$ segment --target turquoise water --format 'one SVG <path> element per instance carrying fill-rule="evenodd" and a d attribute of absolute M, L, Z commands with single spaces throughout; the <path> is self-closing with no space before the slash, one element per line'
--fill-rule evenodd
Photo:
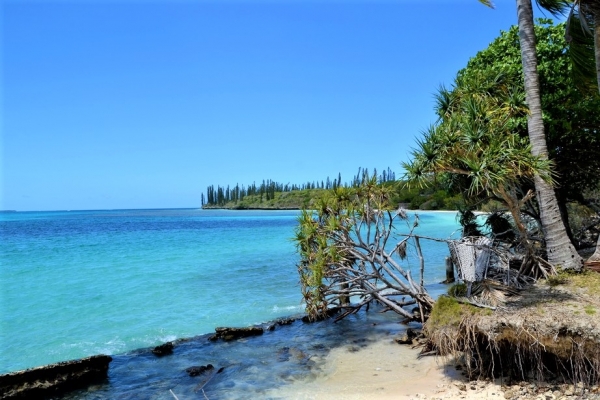
<path fill-rule="evenodd" d="M 176 209 L 172 210 L 127 210 L 0 213 L 0 307 L 1 311 L 0 332 L 0 373 L 101 353 L 119 354 L 177 339 L 210 333 L 218 326 L 247 326 L 302 312 L 296 267 L 297 257 L 292 239 L 298 211 L 239 211 Z M 418 234 L 446 239 L 458 228 L 454 213 L 433 213 L 421 212 Z M 445 244 L 427 241 L 423 244 L 426 258 L 426 281 L 431 284 L 445 279 L 444 258 L 448 252 Z M 404 264 L 416 269 L 419 263 L 415 260 Z"/>

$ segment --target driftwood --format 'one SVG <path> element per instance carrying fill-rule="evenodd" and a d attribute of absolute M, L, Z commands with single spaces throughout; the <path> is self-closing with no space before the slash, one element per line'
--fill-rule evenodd
<path fill-rule="evenodd" d="M 393 311 L 409 320 L 424 321 L 434 303 L 424 286 L 424 272 L 425 264 L 418 235 L 412 233 L 418 225 L 418 215 L 411 223 L 404 209 L 394 211 L 384 210 L 381 206 L 381 200 L 376 193 L 362 193 L 366 200 L 358 199 L 356 203 L 337 203 L 333 206 L 324 206 L 316 216 L 306 211 L 300 219 L 300 227 L 297 232 L 298 244 L 302 260 L 298 267 L 309 318 L 314 320 L 324 317 L 331 308 L 339 309 L 338 320 L 355 313 L 374 302 L 384 305 L 384 311 Z M 410 270 L 402 267 L 401 260 L 405 258 L 409 244 L 413 245 L 419 260 L 419 275 L 414 278 Z M 409 235 L 398 235 L 394 224 L 399 222 L 407 224 Z M 419 311 L 415 313 L 405 308 L 415 304 Z"/>
<path fill-rule="evenodd" d="M 331 271 L 337 275 L 334 284 L 330 286 L 329 293 L 336 295 L 355 296 L 363 300 L 355 305 L 348 304 L 339 306 L 344 310 L 337 319 L 359 311 L 357 310 L 375 300 L 384 305 L 386 311 L 393 311 L 409 319 L 414 319 L 415 315 L 404 308 L 409 305 L 417 304 L 421 310 L 420 314 L 421 320 L 428 313 L 434 303 L 424 286 L 424 260 L 418 236 L 411 234 L 418 225 L 418 215 L 410 228 L 411 232 L 390 250 L 388 245 L 394 232 L 394 222 L 398 219 L 408 221 L 403 209 L 395 212 L 371 210 L 371 224 L 364 220 L 356 220 L 354 224 L 355 228 L 352 233 L 342 231 L 337 237 L 336 243 L 341 252 L 348 254 L 355 260 L 354 268 L 342 265 Z M 406 257 L 406 249 L 411 239 L 419 259 L 419 277 L 414 279 L 410 270 L 401 267 L 399 260 Z"/>

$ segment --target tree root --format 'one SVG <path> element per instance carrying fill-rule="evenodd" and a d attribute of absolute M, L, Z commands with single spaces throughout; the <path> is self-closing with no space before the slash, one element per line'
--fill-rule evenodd
<path fill-rule="evenodd" d="M 481 316 L 465 316 L 458 326 L 448 326 L 430 331 L 425 328 L 432 345 L 441 356 L 453 358 L 462 362 L 469 376 L 473 378 L 507 378 L 511 380 L 524 380 L 533 379 L 544 381 L 557 378 L 586 386 L 600 385 L 600 343 L 593 338 L 562 330 L 555 332 L 543 332 L 527 326 L 513 326 L 503 322 L 499 323 L 491 330 L 483 330 L 480 323 Z"/>

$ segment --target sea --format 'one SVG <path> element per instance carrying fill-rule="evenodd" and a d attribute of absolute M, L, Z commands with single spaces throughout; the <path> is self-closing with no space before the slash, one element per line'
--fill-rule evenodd
<path fill-rule="evenodd" d="M 0 212 L 0 374 L 98 354 L 113 356 L 107 380 L 65 397 L 90 399 L 129 398 L 183 399 L 204 396 L 208 398 L 258 398 L 268 389 L 294 381 L 314 378 L 319 369 L 318 361 L 333 347 L 343 345 L 363 345 L 370 340 L 399 333 L 408 328 L 393 313 L 379 313 L 376 307 L 336 323 L 331 320 L 308 324 L 298 320 L 288 325 L 268 323 L 282 317 L 301 316 L 303 312 L 297 269 L 299 259 L 293 238 L 300 211 L 168 209 L 120 210 L 13 212 Z M 425 260 L 425 280 L 428 290 L 435 296 L 445 291 L 445 259 L 448 255 L 447 244 L 423 239 L 422 244 Z M 455 212 L 422 212 L 417 213 L 419 221 L 415 234 L 442 239 L 459 238 L 460 232 Z M 259 337 L 230 342 L 207 340 L 217 327 L 244 327 L 259 324 L 273 328 Z M 185 373 L 188 367 L 212 364 L 217 371 L 207 384 Z M 158 358 L 151 352 L 152 348 L 168 341 L 176 342 L 173 355 Z M 418 277 L 419 261 L 413 249 L 402 265 Z M 398 234 L 407 233 L 410 226 L 398 224 Z"/>

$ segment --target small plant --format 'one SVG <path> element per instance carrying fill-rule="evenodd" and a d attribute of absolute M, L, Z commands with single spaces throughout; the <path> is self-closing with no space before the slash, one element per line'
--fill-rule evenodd
<path fill-rule="evenodd" d="M 458 283 L 456 284 L 451 286 L 448 290 L 448 295 L 452 297 L 465 297 L 467 294 L 467 285 L 463 283 Z"/>
<path fill-rule="evenodd" d="M 569 279 L 568 274 L 564 272 L 560 272 L 559 274 L 553 275 L 547 277 L 546 282 L 548 285 L 554 287 L 559 285 L 563 285 L 569 283 Z"/>
<path fill-rule="evenodd" d="M 596 314 L 597 311 L 596 310 L 593 306 L 589 305 L 587 305 L 584 309 L 585 313 L 589 315 L 593 315 Z"/>

